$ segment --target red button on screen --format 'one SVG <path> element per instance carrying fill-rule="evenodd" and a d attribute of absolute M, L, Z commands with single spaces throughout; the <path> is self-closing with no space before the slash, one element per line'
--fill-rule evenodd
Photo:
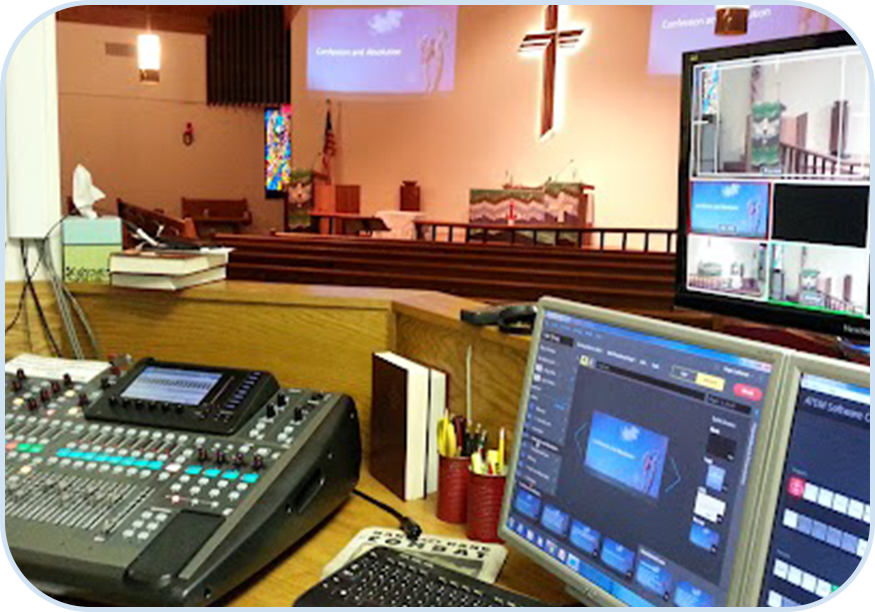
<path fill-rule="evenodd" d="M 735 396 L 757 402 L 762 400 L 763 396 L 763 391 L 758 388 L 743 384 L 736 384 L 734 388 Z"/>

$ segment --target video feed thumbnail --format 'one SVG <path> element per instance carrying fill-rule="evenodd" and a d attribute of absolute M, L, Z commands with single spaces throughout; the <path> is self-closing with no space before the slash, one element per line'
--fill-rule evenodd
<path fill-rule="evenodd" d="M 596 476 L 630 491 L 658 500 L 668 448 L 668 438 L 634 424 L 621 420 L 600 412 L 594 412 L 586 453 L 585 466 Z"/>
<path fill-rule="evenodd" d="M 674 580 L 666 565 L 665 561 L 646 551 L 642 551 L 638 564 L 635 577 L 637 583 L 662 598 L 666 602 L 670 600 Z"/>
<path fill-rule="evenodd" d="M 773 240 L 783 242 L 866 248 L 868 239 L 870 186 L 827 184 L 795 184 L 779 183 L 774 186 L 774 215 Z"/>
<path fill-rule="evenodd" d="M 863 317 L 868 316 L 869 256 L 868 251 L 861 249 L 823 246 L 795 243 L 779 243 L 773 245 L 772 259 L 770 301 L 776 304 Z"/>
<path fill-rule="evenodd" d="M 767 263 L 768 249 L 766 243 L 748 240 L 710 236 L 690 235 L 688 241 L 688 288 L 756 299 L 765 299 L 767 290 Z"/>
<path fill-rule="evenodd" d="M 694 167 L 702 174 L 760 175 L 774 177 L 799 177 L 825 179 L 864 179 L 870 176 L 870 158 L 868 96 L 865 62 L 860 52 L 855 49 L 851 51 L 766 58 L 753 62 L 703 66 L 699 70 L 713 73 L 706 80 L 717 84 L 700 100 L 694 120 Z"/>
<path fill-rule="evenodd" d="M 708 593 L 698 588 L 687 582 L 681 582 L 678 585 L 674 598 L 675 605 L 679 607 L 713 607 L 714 603 L 713 597 Z"/>
<path fill-rule="evenodd" d="M 635 561 L 635 552 L 619 543 L 607 538 L 605 538 L 602 548 L 601 557 L 602 561 L 608 566 L 623 576 L 629 579 L 633 578 L 633 569 Z"/>
<path fill-rule="evenodd" d="M 692 184 L 690 208 L 691 229 L 692 233 L 748 238 L 766 238 L 769 230 L 770 197 L 770 184 L 760 182 L 707 182 L 699 181 Z"/>

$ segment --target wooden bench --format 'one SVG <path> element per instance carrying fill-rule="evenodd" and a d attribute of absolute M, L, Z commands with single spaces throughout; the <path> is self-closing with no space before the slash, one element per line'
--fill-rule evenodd
<path fill-rule="evenodd" d="M 544 295 L 552 295 L 603 306 L 629 310 L 670 311 L 674 298 L 674 257 L 667 254 L 619 253 L 554 249 L 362 239 L 340 237 L 316 240 L 296 235 L 266 237 L 221 235 L 216 237 L 220 243 L 234 248 L 229 267 L 229 279 L 308 284 L 312 283 L 434 290 L 489 301 L 533 301 Z"/>
<path fill-rule="evenodd" d="M 211 237 L 224 229 L 229 229 L 235 233 L 241 233 L 244 227 L 251 225 L 252 221 L 252 216 L 246 199 L 232 200 L 200 199 L 182 198 L 182 213 L 184 217 L 192 219 L 201 235 L 205 238 Z"/>
<path fill-rule="evenodd" d="M 195 223 L 190 219 L 186 218 L 182 219 L 170 216 L 159 210 L 151 210 L 125 202 L 121 199 L 117 199 L 118 216 L 123 220 L 141 229 L 153 238 L 167 237 L 194 241 L 199 239 Z M 130 236 L 130 231 L 126 226 L 125 231 L 125 249 L 134 246 L 134 242 Z"/>

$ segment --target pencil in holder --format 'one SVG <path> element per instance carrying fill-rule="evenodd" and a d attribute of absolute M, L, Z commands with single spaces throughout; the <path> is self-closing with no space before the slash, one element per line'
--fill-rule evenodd
<path fill-rule="evenodd" d="M 486 543 L 501 543 L 498 532 L 505 492 L 506 476 L 482 475 L 471 472 L 468 490 L 468 516 L 467 537 L 471 540 Z"/>
<path fill-rule="evenodd" d="M 463 524 L 467 521 L 468 507 L 468 492 L 470 476 L 470 459 L 465 457 L 458 457 L 454 458 L 439 456 L 438 502 L 437 518 L 444 522 L 452 524 Z"/>

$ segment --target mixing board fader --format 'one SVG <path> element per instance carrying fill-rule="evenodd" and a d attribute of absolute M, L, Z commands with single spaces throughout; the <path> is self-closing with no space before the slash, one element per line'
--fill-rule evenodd
<path fill-rule="evenodd" d="M 254 405 L 241 395 L 237 379 L 259 381 L 256 396 L 273 387 L 270 375 L 214 369 L 210 379 L 204 377 L 205 368 L 151 362 L 120 376 L 110 370 L 84 384 L 67 377 L 40 380 L 21 370 L 6 375 L 5 451 L 6 455 L 5 516 L 10 549 L 23 574 L 48 594 L 108 603 L 142 605 L 201 605 L 221 597 L 313 529 L 345 500 L 357 482 L 360 463 L 359 423 L 353 402 L 346 396 L 275 387 L 269 398 Z M 223 418 L 229 389 L 235 392 L 243 417 Z M 127 402 L 134 417 L 126 423 L 118 410 L 108 415 L 110 397 Z M 193 370 L 199 380 L 213 380 L 215 393 L 189 392 Z M 181 387 L 187 403 L 169 401 Z M 204 433 L 191 426 L 196 421 L 207 422 Z M 149 385 L 136 382 L 147 373 Z"/>

